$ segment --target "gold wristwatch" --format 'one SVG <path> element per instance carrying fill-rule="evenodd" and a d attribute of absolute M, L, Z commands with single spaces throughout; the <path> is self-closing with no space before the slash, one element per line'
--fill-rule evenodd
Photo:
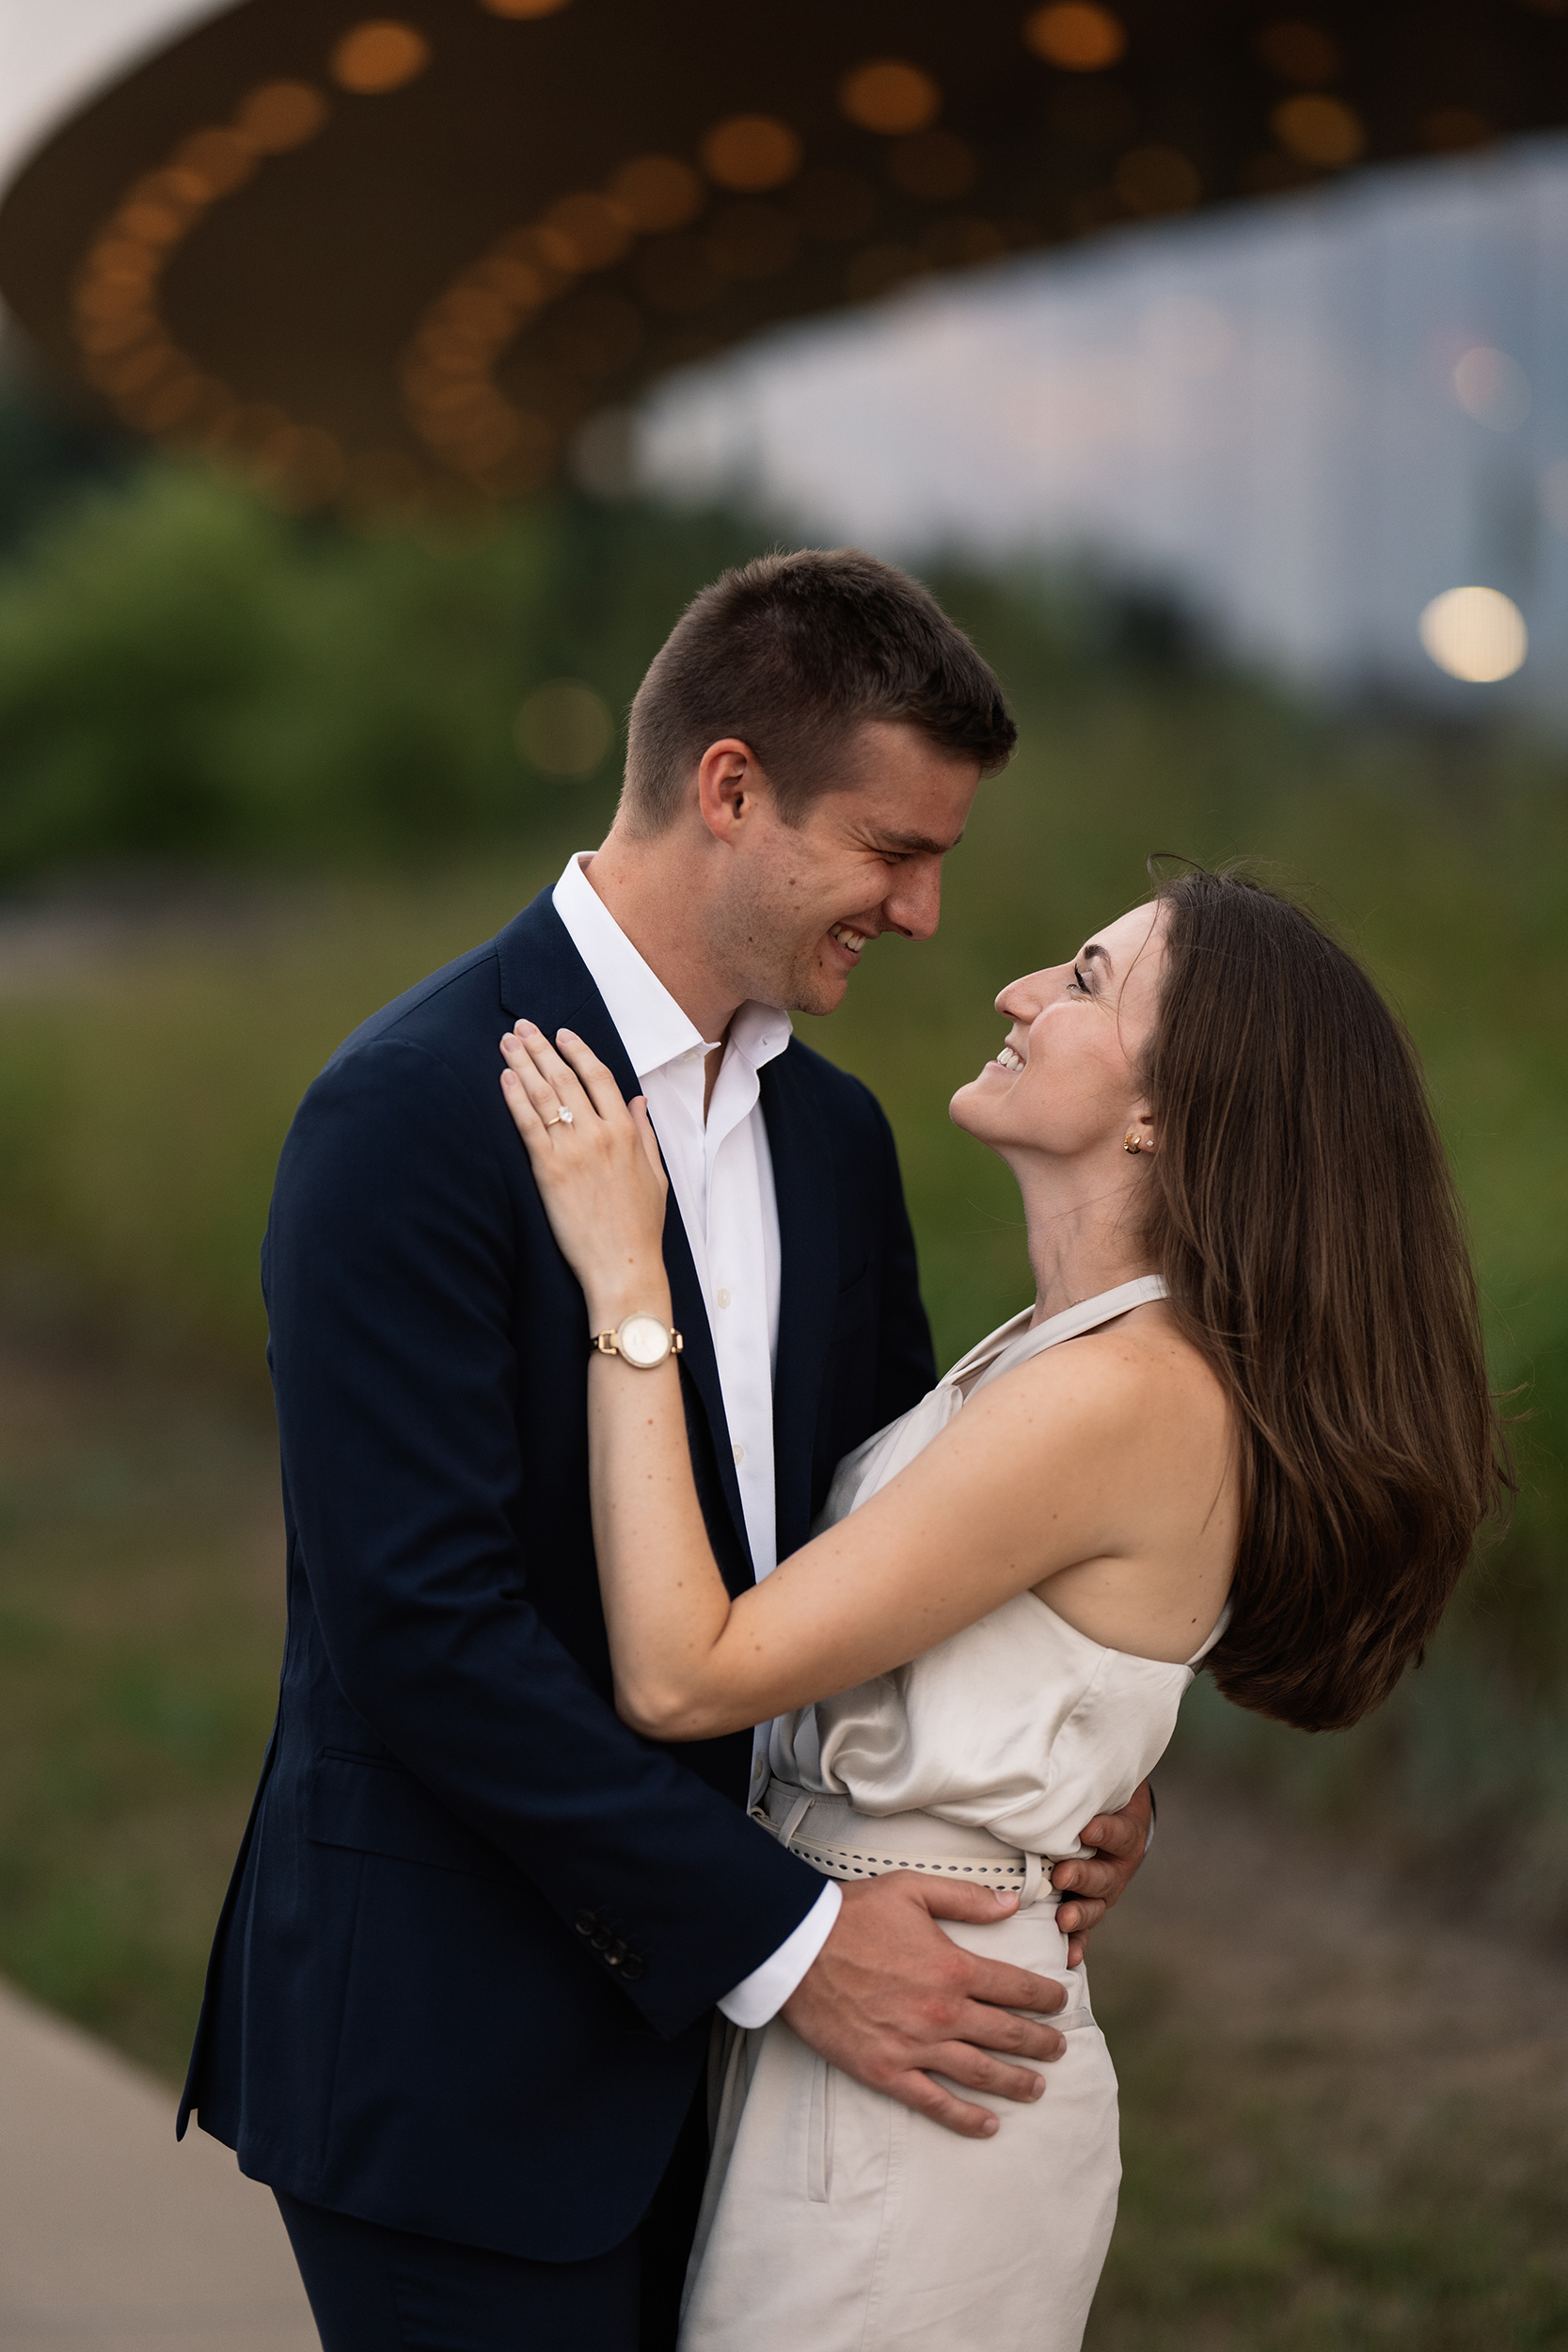
<path fill-rule="evenodd" d="M 681 1354 L 683 1343 L 681 1333 L 650 1312 L 637 1312 L 626 1318 L 616 1330 L 598 1333 L 593 1343 L 597 1353 L 617 1356 L 636 1369 L 655 1369 L 671 1356 Z"/>

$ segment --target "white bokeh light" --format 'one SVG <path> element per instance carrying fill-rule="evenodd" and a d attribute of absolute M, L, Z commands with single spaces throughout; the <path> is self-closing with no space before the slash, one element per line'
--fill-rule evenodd
<path fill-rule="evenodd" d="M 1495 683 L 1513 675 L 1523 666 L 1528 651 L 1528 631 L 1522 612 L 1513 600 L 1499 591 L 1480 584 L 1455 587 L 1432 599 L 1420 614 L 1418 628 L 1421 644 L 1433 661 L 1449 675 L 1467 683 Z"/>
<path fill-rule="evenodd" d="M 1515 432 L 1528 419 L 1532 403 L 1528 379 L 1523 368 L 1507 351 L 1480 343 L 1465 350 L 1452 370 L 1453 393 L 1465 412 L 1494 432 Z"/>

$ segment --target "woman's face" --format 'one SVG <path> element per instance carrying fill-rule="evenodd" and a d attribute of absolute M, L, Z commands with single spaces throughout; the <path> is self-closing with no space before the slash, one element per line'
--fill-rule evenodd
<path fill-rule="evenodd" d="M 997 998 L 997 1009 L 1011 1022 L 999 1055 L 953 1097 L 950 1113 L 956 1124 L 1006 1155 L 1021 1150 L 1070 1160 L 1119 1151 L 1131 1127 L 1151 1141 L 1152 1129 L 1136 1074 L 1154 1025 L 1164 962 L 1164 915 L 1158 906 L 1146 904 L 1098 931 L 1070 961 L 1013 981 Z"/>

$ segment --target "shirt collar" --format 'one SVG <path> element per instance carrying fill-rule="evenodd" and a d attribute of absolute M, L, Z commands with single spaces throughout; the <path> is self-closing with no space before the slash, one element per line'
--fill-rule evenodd
<path fill-rule="evenodd" d="M 691 1050 L 708 1045 L 595 893 L 583 867 L 593 852 L 573 853 L 552 893 L 552 904 L 598 990 L 638 1077 L 641 1078 Z M 738 1009 L 730 1025 L 729 1042 L 756 1071 L 784 1051 L 793 1034 L 788 1013 L 750 1001 Z"/>

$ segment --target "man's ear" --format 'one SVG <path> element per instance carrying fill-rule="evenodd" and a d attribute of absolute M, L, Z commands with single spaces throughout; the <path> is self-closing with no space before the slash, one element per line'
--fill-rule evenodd
<path fill-rule="evenodd" d="M 704 753 L 697 771 L 698 806 L 703 821 L 716 840 L 731 845 L 754 813 L 760 797 L 767 793 L 765 773 L 751 748 L 740 739 L 729 738 L 717 740 Z"/>

